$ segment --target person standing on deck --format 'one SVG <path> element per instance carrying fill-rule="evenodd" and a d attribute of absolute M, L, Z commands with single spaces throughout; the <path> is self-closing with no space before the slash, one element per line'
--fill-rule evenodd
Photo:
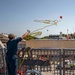
<path fill-rule="evenodd" d="M 17 47 L 19 42 L 23 39 L 29 35 L 30 31 L 28 31 L 23 35 L 22 36 L 22 37 L 15 38 L 15 35 L 13 34 L 9 34 L 8 37 L 9 39 L 7 43 L 7 48 L 6 59 L 6 63 L 8 71 L 8 75 L 17 75 L 18 65 L 18 60 L 17 53 L 18 47 Z"/>

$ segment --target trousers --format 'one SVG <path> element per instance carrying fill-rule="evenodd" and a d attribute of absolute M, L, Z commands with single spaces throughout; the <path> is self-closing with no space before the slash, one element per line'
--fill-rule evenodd
<path fill-rule="evenodd" d="M 17 75 L 18 65 L 18 59 L 17 55 L 9 56 L 11 55 L 6 55 L 6 63 L 7 67 L 8 75 Z"/>

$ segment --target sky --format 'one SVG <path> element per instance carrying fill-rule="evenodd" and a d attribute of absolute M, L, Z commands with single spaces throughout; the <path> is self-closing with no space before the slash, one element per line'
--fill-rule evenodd
<path fill-rule="evenodd" d="M 60 16 L 62 16 L 62 20 L 59 22 L 58 22 L 57 26 L 55 25 L 50 26 L 45 28 L 39 31 L 43 32 L 42 33 L 41 37 L 42 36 L 51 35 L 57 34 L 61 34 L 59 33 L 61 32 L 65 34 L 74 33 L 75 31 L 75 0 L 0 0 L 0 33 L 5 33 L 7 34 L 12 33 L 16 35 L 16 36 L 20 36 L 26 32 L 28 30 L 32 31 L 31 32 L 38 29 L 43 27 L 48 25 L 43 23 L 38 22 L 34 22 L 34 20 L 49 20 L 53 21 L 54 20 L 58 20 L 58 21 L 60 20 Z"/>

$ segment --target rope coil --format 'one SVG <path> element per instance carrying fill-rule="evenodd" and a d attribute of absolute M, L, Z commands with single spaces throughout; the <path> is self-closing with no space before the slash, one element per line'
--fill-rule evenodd
<path fill-rule="evenodd" d="M 35 30 L 28 35 L 35 36 L 36 36 L 36 37 L 41 35 L 42 33 L 42 32 L 38 30 L 43 30 L 44 28 L 54 25 L 58 25 L 56 24 L 62 20 L 57 21 L 59 20 L 52 20 L 54 21 L 46 20 L 33 20 L 36 22 L 45 23 L 46 24 L 50 24 L 48 25 L 43 27 Z M 38 32 L 37 33 L 37 31 L 38 31 Z"/>

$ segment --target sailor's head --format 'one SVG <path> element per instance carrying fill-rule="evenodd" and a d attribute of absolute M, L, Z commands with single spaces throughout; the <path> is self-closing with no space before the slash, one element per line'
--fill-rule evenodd
<path fill-rule="evenodd" d="M 9 34 L 8 37 L 10 40 L 15 38 L 15 35 L 13 34 Z"/>

